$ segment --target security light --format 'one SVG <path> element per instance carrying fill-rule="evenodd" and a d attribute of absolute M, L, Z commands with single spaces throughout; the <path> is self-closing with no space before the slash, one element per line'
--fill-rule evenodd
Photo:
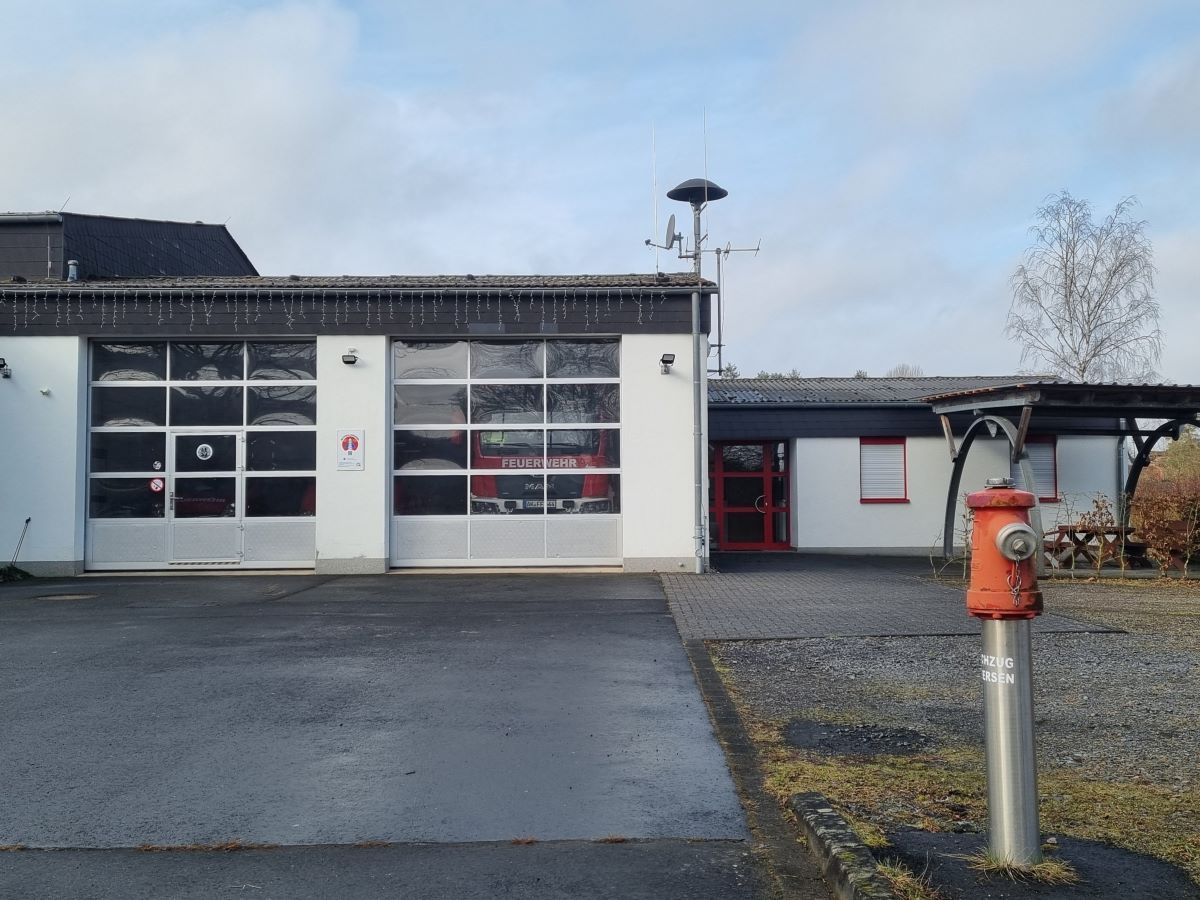
<path fill-rule="evenodd" d="M 0 377 L 7 379 L 11 377 L 11 370 L 6 363 L 5 358 L 0 358 Z"/>
<path fill-rule="evenodd" d="M 671 353 L 665 353 L 660 357 L 661 374 L 669 374 L 672 367 L 675 361 L 675 354 Z"/>
<path fill-rule="evenodd" d="M 343 363 L 347 365 L 355 365 L 358 360 L 357 352 L 355 348 L 348 348 L 347 352 L 343 354 L 341 358 Z"/>

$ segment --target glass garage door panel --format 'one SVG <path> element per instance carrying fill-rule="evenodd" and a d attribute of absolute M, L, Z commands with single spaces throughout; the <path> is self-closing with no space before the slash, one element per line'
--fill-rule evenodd
<path fill-rule="evenodd" d="M 590 339 L 393 342 L 393 563 L 397 565 L 489 560 L 535 564 L 550 560 L 616 562 L 620 557 L 620 340 L 609 338 Z"/>
<path fill-rule="evenodd" d="M 95 342 L 90 343 L 89 509 L 86 561 L 89 568 L 161 568 L 169 565 L 244 564 L 311 565 L 315 554 L 316 380 L 316 341 L 242 340 Z"/>

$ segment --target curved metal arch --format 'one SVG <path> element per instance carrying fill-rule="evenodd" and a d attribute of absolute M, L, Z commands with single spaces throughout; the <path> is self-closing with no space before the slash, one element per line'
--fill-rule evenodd
<path fill-rule="evenodd" d="M 1164 437 L 1178 438 L 1182 425 L 1195 423 L 1193 416 L 1169 420 L 1157 428 L 1142 440 L 1135 458 L 1126 479 L 1123 496 L 1120 503 L 1120 517 L 1122 527 L 1128 527 L 1131 510 L 1130 502 L 1136 490 L 1141 474 L 1150 461 L 1151 453 L 1156 443 Z"/>
<path fill-rule="evenodd" d="M 1023 440 L 1018 454 L 1018 431 L 1012 422 L 1000 416 L 984 415 L 974 420 L 965 432 L 955 457 L 947 498 L 943 539 L 943 560 L 951 559 L 953 551 L 954 521 L 961 478 L 969 451 L 981 426 L 991 423 L 1003 431 L 1010 444 L 1010 458 L 1014 455 L 1021 469 L 1023 482 L 1027 485 L 1034 485 L 1033 475 Z M 1040 506 L 1036 491 L 1032 491 L 1035 502 L 1030 512 L 1031 525 L 1039 534 L 1043 533 Z M 1041 572 L 1043 564 L 1041 553 L 1036 556 L 1037 570 Z"/>

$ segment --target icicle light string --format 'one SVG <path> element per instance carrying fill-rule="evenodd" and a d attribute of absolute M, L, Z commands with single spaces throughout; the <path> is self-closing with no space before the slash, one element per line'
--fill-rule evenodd
<path fill-rule="evenodd" d="M 338 328 L 358 325 L 369 329 L 384 328 L 383 305 L 387 306 L 388 322 L 396 322 L 407 300 L 410 328 L 444 326 L 459 331 L 474 321 L 490 321 L 502 327 L 528 319 L 540 305 L 540 321 L 544 326 L 574 323 L 583 331 L 592 332 L 624 311 L 626 298 L 624 286 L 547 288 L 543 285 L 528 290 L 461 288 L 383 290 L 342 288 L 293 292 L 251 287 L 216 292 L 194 289 L 131 290 L 123 289 L 0 291 L 0 312 L 14 329 L 26 328 L 52 316 L 56 330 L 90 320 L 97 329 L 117 330 L 134 315 L 150 316 L 163 329 L 180 314 L 180 327 L 185 320 L 188 332 L 232 323 L 232 332 L 241 332 L 242 325 L 259 331 L 270 326 L 284 325 L 293 332 L 298 319 L 306 320 L 314 305 L 320 304 L 320 327 Z M 637 305 L 636 324 L 649 324 L 672 299 L 664 290 L 643 292 L 631 286 L 629 301 Z M 213 314 L 223 302 L 226 313 L 214 322 Z M 84 312 L 84 303 L 91 304 L 91 316 Z M 528 300 L 528 314 L 521 306 Z M 492 300 L 497 307 L 492 319 Z"/>

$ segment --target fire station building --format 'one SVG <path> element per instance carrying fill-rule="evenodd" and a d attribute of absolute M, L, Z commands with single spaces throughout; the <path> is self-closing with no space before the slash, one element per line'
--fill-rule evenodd
<path fill-rule="evenodd" d="M 693 275 L 262 277 L 222 226 L 51 214 L 0 215 L 0 549 L 14 548 L 30 519 L 17 565 L 37 575 L 186 568 L 296 568 L 328 573 L 375 573 L 398 567 L 618 565 L 627 571 L 695 571 L 697 492 L 709 549 L 806 549 L 827 551 L 926 552 L 936 536 L 950 463 L 925 395 L 983 380 L 809 379 L 787 383 L 698 380 L 704 401 L 695 414 L 691 316 L 697 299 L 704 341 L 714 285 Z M 1043 500 L 1061 499 L 1064 490 L 1115 492 L 1119 454 L 1113 437 L 1056 434 L 1048 421 L 1029 444 Z M 977 453 L 969 479 L 1008 471 L 1003 448 Z M 708 478 L 693 467 L 697 440 Z"/>

